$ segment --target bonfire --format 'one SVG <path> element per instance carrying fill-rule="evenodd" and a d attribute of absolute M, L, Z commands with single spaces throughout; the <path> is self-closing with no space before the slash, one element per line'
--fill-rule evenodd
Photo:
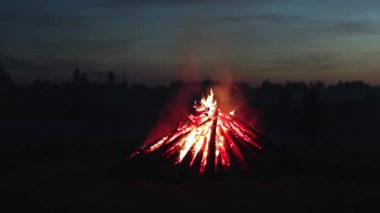
<path fill-rule="evenodd" d="M 225 113 L 219 108 L 214 96 L 213 90 L 210 88 L 209 95 L 194 103 L 195 113 L 188 116 L 187 121 L 179 123 L 177 127 L 158 138 L 151 141 L 145 144 L 135 151 L 130 157 L 149 154 L 154 152 L 158 153 L 165 159 L 176 165 L 182 165 L 190 168 L 194 168 L 202 175 L 206 171 L 217 172 L 223 170 L 230 170 L 232 166 L 247 170 L 250 166 L 247 160 L 257 157 L 258 153 L 262 150 L 262 138 L 259 132 L 249 126 L 236 118 L 233 111 Z"/>

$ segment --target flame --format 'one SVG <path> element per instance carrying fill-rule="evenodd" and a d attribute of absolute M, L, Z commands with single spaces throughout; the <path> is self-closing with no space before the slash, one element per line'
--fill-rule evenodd
<path fill-rule="evenodd" d="M 233 111 L 228 114 L 224 114 L 218 107 L 217 102 L 214 98 L 214 94 L 211 88 L 207 97 L 202 97 L 200 102 L 195 102 L 194 106 L 196 114 L 188 116 L 188 122 L 182 123 L 174 130 L 146 145 L 139 148 L 132 156 L 143 153 L 147 154 L 156 151 L 160 150 L 161 154 L 164 158 L 172 160 L 175 165 L 184 164 L 189 166 L 198 168 L 201 175 L 205 172 L 208 166 L 215 172 L 221 169 L 228 169 L 232 166 L 232 161 L 237 162 L 239 166 L 246 169 L 247 167 L 246 157 L 242 150 L 244 148 L 253 151 L 252 155 L 256 155 L 256 152 L 262 149 L 260 144 L 261 140 L 258 132 L 236 119 Z"/>

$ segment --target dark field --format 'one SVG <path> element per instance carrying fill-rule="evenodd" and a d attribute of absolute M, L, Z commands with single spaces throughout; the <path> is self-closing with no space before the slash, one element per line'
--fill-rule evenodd
<path fill-rule="evenodd" d="M 281 86 L 268 84 L 255 88 L 242 84 L 236 86 L 247 101 L 247 105 L 254 110 L 258 125 L 267 139 L 266 149 L 253 173 L 243 175 L 232 174 L 222 177 L 190 177 L 157 167 L 161 162 L 128 161 L 128 155 L 139 146 L 159 120 L 163 119 L 162 112 L 173 108 L 174 112 L 178 107 L 175 101 L 173 106 L 167 106 L 184 87 L 177 83 L 168 87 L 148 88 L 143 85 L 124 86 L 120 85 L 37 85 L 25 88 L 15 87 L 2 91 L 1 117 L 0 172 L 0 196 L 2 212 L 108 212 L 173 211 L 188 212 L 192 211 L 285 212 L 360 212 L 380 210 L 378 202 L 380 186 L 379 152 L 380 88 L 357 83 L 309 88 L 303 84 Z M 200 93 L 189 94 L 188 112 L 191 112 L 192 100 L 197 99 Z M 250 113 L 243 109 L 236 116 L 244 117 Z"/>

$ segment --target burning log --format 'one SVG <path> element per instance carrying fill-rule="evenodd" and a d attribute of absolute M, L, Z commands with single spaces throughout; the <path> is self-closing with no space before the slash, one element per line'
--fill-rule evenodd
<path fill-rule="evenodd" d="M 134 157 L 138 155 L 147 154 L 154 152 L 160 153 L 163 158 L 172 162 L 176 165 L 183 165 L 197 169 L 200 175 L 204 174 L 206 170 L 215 173 L 221 170 L 229 170 L 234 165 L 245 170 L 250 168 L 247 161 L 248 158 L 257 157 L 257 155 L 262 149 L 262 145 L 263 140 L 258 131 L 255 130 L 236 118 L 233 111 L 227 114 L 221 111 L 214 99 L 214 95 L 211 88 L 209 95 L 194 103 L 195 115 L 188 115 L 188 121 L 180 124 L 174 129 L 147 144 L 142 146 L 129 157 Z"/>

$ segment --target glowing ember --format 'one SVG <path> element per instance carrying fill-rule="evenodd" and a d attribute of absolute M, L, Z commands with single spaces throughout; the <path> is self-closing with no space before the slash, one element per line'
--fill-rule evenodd
<path fill-rule="evenodd" d="M 192 168 L 196 168 L 202 175 L 208 167 L 210 171 L 216 172 L 221 169 L 228 170 L 234 164 L 246 170 L 248 167 L 246 158 L 253 156 L 262 149 L 261 144 L 262 140 L 257 131 L 254 130 L 234 117 L 235 110 L 225 115 L 218 107 L 217 103 L 214 99 L 212 88 L 208 96 L 202 98 L 200 102 L 195 102 L 194 106 L 195 110 L 195 115 L 188 115 L 189 120 L 184 123 L 180 123 L 177 128 L 157 139 L 141 147 L 130 156 L 132 157 L 139 154 L 147 154 L 154 151 L 159 152 L 165 158 L 172 161 L 176 164 L 186 165 Z"/>

